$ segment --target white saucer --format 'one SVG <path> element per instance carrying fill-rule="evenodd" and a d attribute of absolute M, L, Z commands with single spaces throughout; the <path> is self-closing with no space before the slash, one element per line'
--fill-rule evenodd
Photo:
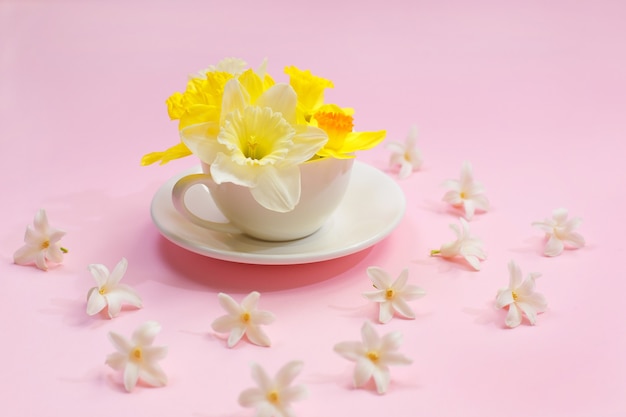
<path fill-rule="evenodd" d="M 314 234 L 302 239 L 285 242 L 268 242 L 255 239 L 242 234 L 230 234 L 211 231 L 190 223 L 175 210 L 171 198 L 171 190 L 176 181 L 183 176 L 201 171 L 199 167 L 186 171 L 170 179 L 158 189 L 152 201 L 151 212 L 153 221 L 163 236 L 175 244 L 190 251 L 206 256 L 227 261 L 254 264 L 296 264 L 316 262 L 346 256 L 374 245 L 391 233 L 403 217 L 405 209 L 405 200 L 403 192 L 395 181 L 382 172 L 366 164 L 355 161 L 349 187 L 343 200 L 337 210 L 324 226 Z M 189 190 L 186 196 L 186 204 L 198 216 L 216 221 L 225 221 L 223 216 L 214 205 L 207 189 L 200 185 Z"/>

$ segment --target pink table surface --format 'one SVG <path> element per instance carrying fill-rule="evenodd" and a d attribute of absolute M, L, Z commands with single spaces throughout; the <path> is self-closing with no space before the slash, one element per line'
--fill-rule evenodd
<path fill-rule="evenodd" d="M 305 2 L 147 1 L 0 1 L 0 294 L 1 415 L 10 416 L 252 416 L 255 412 L 237 405 L 238 393 L 253 385 L 248 365 L 255 360 L 272 373 L 288 360 L 301 359 L 306 363 L 297 381 L 308 386 L 309 398 L 293 405 L 298 416 L 626 416 L 626 340 L 624 258 L 626 95 L 626 5 L 619 1 L 327 1 Z M 223 262 L 187 252 L 164 239 L 150 220 L 149 207 L 154 192 L 170 177 L 198 163 L 190 157 L 164 166 L 140 167 L 141 155 L 176 143 L 177 124 L 168 120 L 164 99 L 184 88 L 187 75 L 229 56 L 241 57 L 256 67 L 266 56 L 275 79 L 285 81 L 282 67 L 294 64 L 335 81 L 326 100 L 355 108 L 357 130 L 388 129 L 388 140 L 403 140 L 411 125 L 418 125 L 424 168 L 399 183 L 407 198 L 406 213 L 399 227 L 380 244 L 345 258 L 310 265 L 260 266 Z M 411 303 L 418 317 L 375 326 L 380 333 L 398 330 L 405 334 L 401 351 L 414 360 L 412 366 L 392 368 L 392 383 L 385 396 L 351 388 L 351 365 L 331 350 L 336 342 L 358 339 L 362 322 L 376 319 L 377 309 L 359 294 L 372 288 L 364 270 L 375 264 L 395 275 L 409 267 L 411 281 L 428 291 L 425 298 Z M 478 273 L 459 263 L 428 257 L 428 252 L 454 237 L 447 226 L 457 220 L 441 201 L 443 180 L 458 177 L 463 160 L 472 161 L 476 178 L 484 184 L 493 208 L 470 222 L 473 232 L 484 241 L 489 256 Z M 155 343 L 169 346 L 169 354 L 161 363 L 169 377 L 168 387 L 155 389 L 140 385 L 131 395 L 124 392 L 119 375 L 103 363 L 113 349 L 106 336 L 111 331 L 127 334 L 146 320 L 156 320 L 164 326 Z M 266 329 L 274 344 L 266 349 L 242 342 L 231 351 L 209 325 L 222 312 L 215 295 L 222 290 L 239 299 L 254 289 L 262 293 L 260 307 L 274 312 L 278 320 Z M 125 280 L 144 297 L 144 309 L 126 309 L 114 320 L 85 315 L 85 294 L 94 283 L 86 265 L 99 262 L 111 268 L 124 256 L 130 263 Z M 508 283 L 507 262 L 514 258 L 525 272 L 542 272 L 537 285 L 550 304 L 535 327 L 502 328 L 506 312 L 492 307 L 496 291 Z M 39 208 L 46 208 L 51 224 L 68 232 L 62 243 L 71 250 L 63 264 L 46 272 L 13 264 L 13 252 L 22 245 L 23 232 Z M 588 245 L 555 258 L 542 257 L 542 233 L 529 225 L 562 205 L 584 220 L 580 229 Z M 357 157 L 388 175 L 389 152 L 382 146 Z"/>

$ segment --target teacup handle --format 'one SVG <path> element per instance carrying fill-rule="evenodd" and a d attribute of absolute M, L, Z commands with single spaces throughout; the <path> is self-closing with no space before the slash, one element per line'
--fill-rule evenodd
<path fill-rule="evenodd" d="M 223 223 L 206 220 L 199 217 L 189 210 L 185 203 L 184 197 L 187 191 L 192 187 L 196 185 L 203 184 L 210 188 L 215 185 L 210 174 L 193 174 L 182 177 L 176 182 L 172 190 L 172 201 L 174 206 L 179 213 L 192 223 L 201 227 L 220 232 L 229 233 L 240 233 L 242 231 L 229 222 Z"/>

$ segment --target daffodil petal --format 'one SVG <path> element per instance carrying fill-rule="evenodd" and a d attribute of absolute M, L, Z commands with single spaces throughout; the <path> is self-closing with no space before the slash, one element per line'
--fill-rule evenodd
<path fill-rule="evenodd" d="M 258 99 L 256 105 L 260 107 L 270 107 L 275 112 L 280 112 L 285 120 L 293 126 L 296 122 L 296 113 L 297 97 L 295 91 L 290 85 L 283 83 L 278 83 L 266 90 Z"/>
<path fill-rule="evenodd" d="M 257 177 L 257 186 L 250 189 L 253 196 L 258 203 L 267 209 L 278 212 L 287 212 L 293 210 L 299 201 L 301 190 L 299 166 L 290 166 L 278 169 L 272 166 L 263 167 L 263 173 Z"/>

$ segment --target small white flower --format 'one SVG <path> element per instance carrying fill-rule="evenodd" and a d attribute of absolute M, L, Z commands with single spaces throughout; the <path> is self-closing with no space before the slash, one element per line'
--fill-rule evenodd
<path fill-rule="evenodd" d="M 474 181 L 471 164 L 465 160 L 462 167 L 460 180 L 447 180 L 444 184 L 445 187 L 451 189 L 443 196 L 444 201 L 456 207 L 463 207 L 466 219 L 471 220 L 477 208 L 486 212 L 489 207 L 489 202 L 485 195 L 483 186 L 479 183 Z"/>
<path fill-rule="evenodd" d="M 300 373 L 303 363 L 299 361 L 291 361 L 285 365 L 279 370 L 274 379 L 270 378 L 262 367 L 254 362 L 251 366 L 252 370 L 252 376 L 258 387 L 244 390 L 240 395 L 238 400 L 240 405 L 244 407 L 255 407 L 257 411 L 257 417 L 293 417 L 295 415 L 291 407 L 291 403 L 305 398 L 307 395 L 307 389 L 302 385 L 290 386 L 294 379 Z"/>
<path fill-rule="evenodd" d="M 522 312 L 533 326 L 536 322 L 537 313 L 541 313 L 545 311 L 547 307 L 547 302 L 544 296 L 534 291 L 535 287 L 535 279 L 542 275 L 538 273 L 530 273 L 526 279 L 522 281 L 522 273 L 520 268 L 514 261 L 510 261 L 508 265 L 509 273 L 509 287 L 498 291 L 496 299 L 496 305 L 499 309 L 508 306 L 508 313 L 504 323 L 511 328 L 518 326 L 522 320 Z"/>
<path fill-rule="evenodd" d="M 390 380 L 389 365 L 407 365 L 412 363 L 412 360 L 396 352 L 402 341 L 402 334 L 396 331 L 387 334 L 381 337 L 377 334 L 374 328 L 369 322 L 365 322 L 361 330 L 362 342 L 354 341 L 343 342 L 336 344 L 333 350 L 345 358 L 356 363 L 353 376 L 354 386 L 361 387 L 371 378 L 373 378 L 379 394 L 385 393 L 388 387 Z"/>
<path fill-rule="evenodd" d="M 407 178 L 412 172 L 419 169 L 422 164 L 422 156 L 420 150 L 416 147 L 417 139 L 417 130 L 415 126 L 412 126 L 406 139 L 404 144 L 397 142 L 388 142 L 386 146 L 392 153 L 390 157 L 390 166 L 394 167 L 399 166 L 398 178 L 402 179 Z"/>
<path fill-rule="evenodd" d="M 106 364 L 116 370 L 124 370 L 124 384 L 125 388 L 128 392 L 132 391 L 139 379 L 152 386 L 164 386 L 167 382 L 167 377 L 157 362 L 165 357 L 167 353 L 167 347 L 163 346 L 152 346 L 154 339 L 161 329 L 161 325 L 156 322 L 150 321 L 145 323 L 135 330 L 130 341 L 115 332 L 109 332 L 109 338 L 117 351 L 107 356 Z"/>
<path fill-rule="evenodd" d="M 88 315 L 95 315 L 107 307 L 108 316 L 112 318 L 119 315 L 123 303 L 129 304 L 138 308 L 142 308 L 142 300 L 132 287 L 119 283 L 126 271 L 128 262 L 123 257 L 110 274 L 106 266 L 99 264 L 92 264 L 87 267 L 97 283 L 97 287 L 91 288 L 88 293 L 86 310 Z"/>
<path fill-rule="evenodd" d="M 264 346 L 270 346 L 271 342 L 269 338 L 259 326 L 272 323 L 276 318 L 271 312 L 257 310 L 257 304 L 260 297 L 260 292 L 253 291 L 245 297 L 240 305 L 231 297 L 224 293 L 219 293 L 218 298 L 221 306 L 229 313 L 214 320 L 211 326 L 216 332 L 225 333 L 229 333 L 228 343 L 228 347 L 232 347 L 246 334 L 249 341 L 257 345 Z"/>
<path fill-rule="evenodd" d="M 61 247 L 59 241 L 65 234 L 63 231 L 50 227 L 45 210 L 41 209 L 36 214 L 34 220 L 34 228 L 28 226 L 24 237 L 25 245 L 16 251 L 14 255 L 14 263 L 21 265 L 26 265 L 34 262 L 37 267 L 42 270 L 47 270 L 48 268 L 46 261 L 51 261 L 57 264 L 63 262 L 63 253 L 67 252 L 66 248 Z"/>
<path fill-rule="evenodd" d="M 382 324 L 390 321 L 395 311 L 407 318 L 415 319 L 415 314 L 406 301 L 416 299 L 425 295 L 425 291 L 420 287 L 413 285 L 407 285 L 408 275 L 408 269 L 404 269 L 396 280 L 392 283 L 391 277 L 383 270 L 377 267 L 368 267 L 367 273 L 377 291 L 363 293 L 363 296 L 372 301 L 380 303 L 379 320 Z"/>
<path fill-rule="evenodd" d="M 544 250 L 544 254 L 551 257 L 560 255 L 566 245 L 573 248 L 580 248 L 585 245 L 585 241 L 582 235 L 573 231 L 582 224 L 582 219 L 577 217 L 568 220 L 568 210 L 564 208 L 554 209 L 552 215 L 552 219 L 547 219 L 542 222 L 533 222 L 532 225 L 537 227 L 546 232 L 547 243 Z"/>
<path fill-rule="evenodd" d="M 443 244 L 439 250 L 431 250 L 430 256 L 439 255 L 445 258 L 451 258 L 457 256 L 462 256 L 475 270 L 480 270 L 480 260 L 486 259 L 486 255 L 483 249 L 481 240 L 472 236 L 469 230 L 469 224 L 464 218 L 459 218 L 462 227 L 461 231 L 456 224 L 450 224 L 451 229 L 456 233 L 457 240 L 449 243 Z"/>

